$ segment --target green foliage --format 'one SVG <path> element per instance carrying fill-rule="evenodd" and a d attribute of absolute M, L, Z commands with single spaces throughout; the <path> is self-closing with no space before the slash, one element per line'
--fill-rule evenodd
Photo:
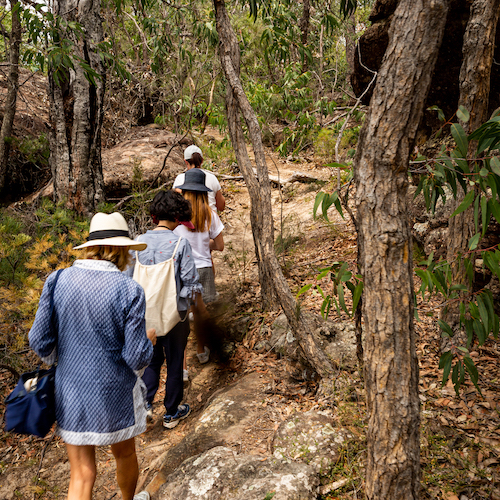
<path fill-rule="evenodd" d="M 359 304 L 364 286 L 361 275 L 353 275 L 348 269 L 348 263 L 344 262 L 335 262 L 330 266 L 320 270 L 320 274 L 317 275 L 316 279 L 321 280 L 327 276 L 331 285 L 331 292 L 329 293 L 318 284 L 308 284 L 302 287 L 297 294 L 298 297 L 309 290 L 314 287 L 319 293 L 323 300 L 321 308 L 321 314 L 324 319 L 327 319 L 334 305 L 339 317 L 343 312 L 352 318 Z M 348 308 L 345 301 L 345 292 L 346 288 L 350 291 L 352 296 L 352 307 Z"/>
<path fill-rule="evenodd" d="M 1 356 L 9 357 L 9 364 L 17 363 L 11 360 L 12 354 L 26 347 L 27 333 L 32 324 L 45 278 L 53 270 L 70 266 L 79 253 L 72 248 L 84 240 L 88 233 L 88 221 L 84 221 L 73 213 L 65 209 L 63 205 L 55 205 L 45 198 L 40 206 L 34 213 L 30 206 L 15 212 L 0 211 L 0 344 L 4 346 Z"/>
<path fill-rule="evenodd" d="M 344 218 L 341 202 L 339 196 L 338 191 L 334 191 L 334 192 L 330 194 L 320 191 L 316 196 L 313 209 L 313 217 L 316 218 L 317 210 L 321 204 L 322 210 L 322 214 L 325 220 L 329 221 L 327 212 L 330 207 L 334 205 L 339 214 Z M 331 167 L 337 164 L 330 164 Z"/>
<path fill-rule="evenodd" d="M 61 16 L 55 15 L 49 11 L 44 3 L 36 3 L 21 11 L 21 21 L 26 29 L 27 38 L 22 51 L 22 62 L 33 71 L 40 70 L 44 72 L 50 68 L 56 85 L 60 85 L 68 80 L 70 70 L 74 70 L 76 65 L 83 69 L 85 77 L 94 86 L 96 79 L 103 78 L 90 65 L 84 57 L 78 55 L 77 47 L 82 45 L 85 32 L 82 26 L 74 21 L 68 21 Z M 108 40 L 97 44 L 97 52 L 107 67 L 113 71 L 123 79 L 129 79 L 130 76 L 123 62 L 112 54 L 111 46 Z"/>
<path fill-rule="evenodd" d="M 229 166 L 236 163 L 235 153 L 230 140 L 227 135 L 221 142 L 211 141 L 203 145 L 203 151 L 205 151 L 205 157 L 210 160 L 210 164 L 207 165 L 208 161 L 206 160 L 203 168 L 207 168 L 209 170 L 213 170 L 214 165 L 218 165 L 220 172 L 225 170 L 224 166 Z"/>
<path fill-rule="evenodd" d="M 35 164 L 48 166 L 50 152 L 48 139 L 44 133 L 37 137 L 25 137 L 20 140 L 17 146 L 20 152 L 25 156 L 27 161 Z"/>
<path fill-rule="evenodd" d="M 436 160 L 427 162 L 428 175 L 421 178 L 416 194 L 423 193 L 427 209 L 434 212 L 436 204 L 439 199 L 446 201 L 446 187 L 456 199 L 459 188 L 464 192 L 464 198 L 451 216 L 455 216 L 469 209 L 473 210 L 475 233 L 469 240 L 468 254 L 456 257 L 459 265 L 464 267 L 469 283 L 453 283 L 450 263 L 443 261 L 436 263 L 432 262 L 432 254 L 426 263 L 426 269 L 415 269 L 422 282 L 420 291 L 424 297 L 425 292 L 441 294 L 445 303 L 458 302 L 460 313 L 460 326 L 466 330 L 468 340 L 467 347 L 453 346 L 441 356 L 440 366 L 443 370 L 443 385 L 451 375 L 457 394 L 467 374 L 478 390 L 478 371 L 469 353 L 470 346 L 476 341 L 482 346 L 491 334 L 497 339 L 499 330 L 499 318 L 495 311 L 491 292 L 485 289 L 475 293 L 472 287 L 474 274 L 472 252 L 482 257 L 485 266 L 492 274 L 500 279 L 500 252 L 497 246 L 477 251 L 492 217 L 500 224 L 500 157 L 497 150 L 500 145 L 500 117 L 496 114 L 489 120 L 468 136 L 461 125 L 457 123 L 451 124 L 451 132 L 455 145 L 450 152 L 443 146 Z M 454 334 L 451 326 L 440 319 L 438 323 L 444 337 L 452 338 Z M 470 114 L 463 106 L 457 111 L 457 115 L 462 122 L 467 122 Z M 477 141 L 475 156 L 471 159 L 467 157 L 471 141 Z M 442 111 L 434 107 L 440 115 L 444 122 Z"/>
<path fill-rule="evenodd" d="M 337 138 L 333 130 L 328 128 L 322 128 L 317 135 L 314 143 L 314 147 L 315 153 L 329 160 L 335 157 L 335 146 Z"/>

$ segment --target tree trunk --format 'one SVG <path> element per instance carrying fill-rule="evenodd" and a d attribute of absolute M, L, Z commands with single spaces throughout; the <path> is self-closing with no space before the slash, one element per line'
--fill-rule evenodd
<path fill-rule="evenodd" d="M 345 39 L 346 47 L 345 51 L 346 55 L 346 60 L 348 68 L 348 74 L 346 80 L 350 81 L 351 76 L 354 71 L 354 62 L 356 43 L 356 22 L 355 13 L 353 12 L 348 19 L 345 20 Z"/>
<path fill-rule="evenodd" d="M 358 145 L 355 166 L 357 221 L 360 252 L 360 269 L 364 279 L 363 308 L 365 339 L 365 358 L 364 369 L 369 417 L 367 439 L 366 498 L 376 500 L 418 500 L 420 479 L 418 369 L 413 318 L 413 298 L 414 294 L 411 233 L 406 202 L 409 158 L 443 34 L 448 8 L 448 0 L 401 0 L 395 13 L 390 30 L 391 36 Z"/>
<path fill-rule="evenodd" d="M 21 27 L 19 14 L 20 4 L 17 2 L 11 2 L 12 26 L 10 37 L 9 58 L 9 71 L 7 81 L 7 94 L 5 102 L 4 114 L 0 134 L 0 192 L 4 189 L 7 173 L 8 161 L 10 149 L 10 142 L 16 110 L 19 76 L 19 58 L 21 39 Z"/>
<path fill-rule="evenodd" d="M 460 91 L 459 104 L 465 107 L 470 113 L 470 120 L 466 123 L 462 123 L 466 133 L 471 133 L 488 119 L 488 111 L 491 71 L 493 63 L 496 31 L 500 12 L 500 0 L 474 0 L 464 36 L 463 47 L 463 59 L 460 74 Z M 453 283 L 467 285 L 468 281 L 463 259 L 468 250 L 468 242 L 475 233 L 474 216 L 474 207 L 473 206 L 449 220 L 447 260 L 452 264 L 452 275 Z M 444 313 L 443 318 L 450 326 L 455 333 L 460 333 L 457 342 L 465 346 L 468 338 L 460 325 L 460 316 L 458 302 Z M 453 210 L 457 208 L 463 200 L 465 195 L 464 191 L 459 187 Z M 476 151 L 477 143 L 469 143 L 468 158 L 473 159 Z M 469 257 L 474 259 L 474 254 Z"/>
<path fill-rule="evenodd" d="M 238 42 L 227 13 L 224 0 L 214 0 L 217 27 L 220 43 L 220 58 L 227 82 L 226 102 L 229 131 L 238 162 L 248 188 L 251 201 L 251 222 L 259 273 L 263 303 L 266 308 L 279 303 L 286 315 L 291 328 L 296 334 L 305 357 L 321 377 L 328 378 L 333 374 L 333 368 L 328 358 L 318 344 L 312 332 L 314 328 L 309 320 L 302 315 L 284 277 L 274 251 L 274 230 L 271 201 L 271 190 L 259 124 L 242 87 L 239 77 L 240 65 L 240 55 Z M 257 176 L 253 171 L 246 147 L 241 121 L 240 112 L 244 117 L 254 150 Z"/>
<path fill-rule="evenodd" d="M 84 214 L 90 214 L 96 210 L 98 204 L 104 200 L 104 192 L 101 156 L 101 129 L 103 117 L 103 101 L 105 86 L 105 71 L 96 47 L 103 39 L 102 22 L 100 16 L 100 2 L 93 0 L 80 0 L 75 4 L 74 0 L 60 0 L 54 6 L 54 14 L 64 17 L 68 21 L 77 21 L 84 29 L 79 38 L 70 33 L 75 45 L 76 55 L 85 61 L 100 78 L 95 77 L 93 84 L 89 82 L 82 67 L 75 61 L 74 70 L 66 71 L 63 78 L 57 81 L 55 77 L 56 68 L 50 68 L 49 77 L 51 136 L 51 154 L 50 158 L 56 201 L 64 200 L 67 207 Z"/>
<path fill-rule="evenodd" d="M 311 7 L 310 4 L 310 0 L 303 0 L 303 6 L 302 15 L 300 19 L 298 24 L 301 31 L 301 42 L 304 47 L 306 47 L 308 42 L 309 29 L 310 25 L 310 11 Z M 306 72 L 308 68 L 308 61 L 306 56 L 304 53 L 304 58 L 302 66 L 302 71 Z"/>

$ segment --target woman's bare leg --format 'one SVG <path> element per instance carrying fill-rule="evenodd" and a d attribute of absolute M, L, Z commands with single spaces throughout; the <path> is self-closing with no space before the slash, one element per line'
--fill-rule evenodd
<path fill-rule="evenodd" d="M 205 322 L 209 319 L 210 315 L 208 311 L 204 302 L 201 294 L 196 294 L 195 300 L 192 308 L 194 317 L 194 330 L 196 335 L 197 341 L 197 353 L 199 354 L 204 352 L 204 348 L 206 344 L 205 331 Z"/>
<path fill-rule="evenodd" d="M 92 491 L 96 476 L 95 453 L 95 447 L 90 445 L 82 446 L 67 444 L 66 442 L 66 447 L 70 463 L 70 482 L 68 492 L 68 500 L 92 500 Z"/>
<path fill-rule="evenodd" d="M 139 471 L 134 438 L 132 438 L 127 440 L 111 445 L 111 450 L 116 460 L 117 474 L 117 482 L 122 494 L 123 500 L 133 500 L 133 498 L 139 475 Z"/>

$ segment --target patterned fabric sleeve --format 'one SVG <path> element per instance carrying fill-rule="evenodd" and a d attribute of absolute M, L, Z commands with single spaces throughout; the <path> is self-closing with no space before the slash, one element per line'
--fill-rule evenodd
<path fill-rule="evenodd" d="M 51 320 L 50 305 L 50 295 L 53 282 L 56 274 L 52 273 L 47 279 L 44 285 L 33 325 L 28 335 L 30 347 L 34 350 L 41 359 L 48 364 L 53 364 L 56 360 L 57 354 L 57 334 L 55 330 L 51 333 L 50 324 Z"/>
<path fill-rule="evenodd" d="M 189 241 L 183 238 L 182 242 L 180 242 L 185 244 L 178 251 L 180 260 L 179 265 L 179 271 L 181 282 L 181 289 L 179 293 L 179 296 L 186 299 L 192 299 L 195 293 L 203 293 L 203 287 L 199 282 L 199 277 L 192 254 L 192 249 Z"/>
<path fill-rule="evenodd" d="M 146 336 L 145 321 L 145 297 L 143 289 L 138 285 L 133 287 L 135 295 L 132 298 L 130 307 L 126 318 L 124 336 L 125 343 L 121 353 L 124 360 L 131 369 L 135 371 L 147 366 L 150 362 L 153 354 L 153 345 Z"/>

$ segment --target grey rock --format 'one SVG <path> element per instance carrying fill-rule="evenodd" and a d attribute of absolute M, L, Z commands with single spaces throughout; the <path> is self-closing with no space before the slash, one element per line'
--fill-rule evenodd
<path fill-rule="evenodd" d="M 355 328 L 354 324 L 348 321 L 337 321 L 325 320 L 319 316 L 312 316 L 315 329 L 312 333 L 316 338 L 319 344 L 334 363 L 346 369 L 355 369 L 357 365 Z M 272 326 L 272 333 L 269 342 L 271 348 L 280 355 L 294 362 L 293 371 L 294 378 L 307 380 L 300 373 L 305 373 L 309 374 L 310 368 L 306 359 L 302 355 L 298 342 L 290 328 L 285 314 L 281 314 L 275 321 Z"/>
<path fill-rule="evenodd" d="M 345 441 L 353 437 L 348 431 L 336 427 L 333 419 L 329 416 L 312 411 L 304 413 L 297 413 L 282 423 L 278 429 L 273 442 L 273 454 L 276 459 L 288 461 L 300 461 L 306 463 L 322 476 L 327 476 L 340 457 L 339 451 Z"/>
<path fill-rule="evenodd" d="M 268 494 L 274 492 L 273 500 L 304 500 L 317 498 L 318 478 L 312 467 L 303 463 L 293 462 L 287 463 L 271 457 L 265 458 L 253 455 L 236 455 L 231 449 L 224 447 L 216 447 L 204 453 L 184 461 L 180 467 L 168 477 L 165 483 L 158 492 L 158 500 L 177 500 L 181 498 L 185 500 L 264 500 Z"/>

